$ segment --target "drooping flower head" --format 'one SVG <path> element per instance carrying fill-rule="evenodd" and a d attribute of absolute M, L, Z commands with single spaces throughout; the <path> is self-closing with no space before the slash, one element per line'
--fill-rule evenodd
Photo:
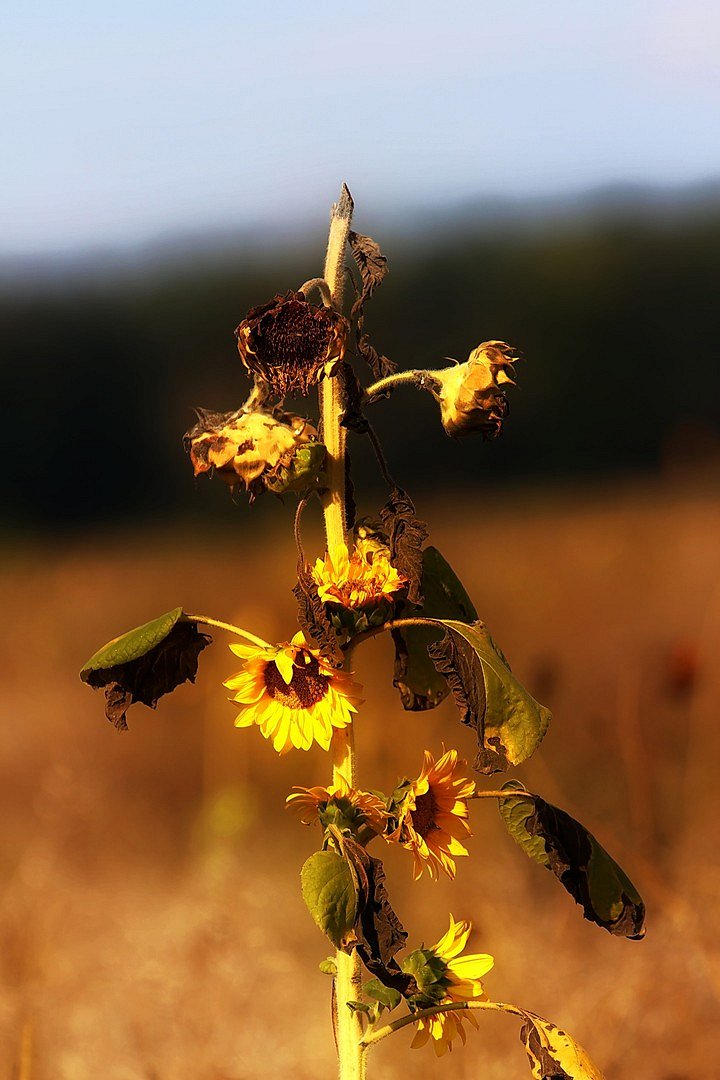
<path fill-rule="evenodd" d="M 442 423 L 448 434 L 456 438 L 479 430 L 485 439 L 491 439 L 499 436 L 510 407 L 502 387 L 514 384 L 514 362 L 519 358 L 513 348 L 505 342 L 492 340 L 483 343 L 471 352 L 467 361 L 450 368 L 431 372 L 439 389 L 432 389 L 440 404 Z"/>
<path fill-rule="evenodd" d="M 384 800 L 377 795 L 351 788 L 341 775 L 337 784 L 326 787 L 295 787 L 286 800 L 287 808 L 299 811 L 302 822 L 308 825 L 318 821 L 325 827 L 331 824 L 351 831 L 363 842 L 368 834 L 382 834 L 389 816 Z"/>
<path fill-rule="evenodd" d="M 243 669 L 223 683 L 233 694 L 232 700 L 242 705 L 234 724 L 240 728 L 258 724 L 264 738 L 271 740 L 274 748 L 280 755 L 287 752 L 293 747 L 307 751 L 315 741 L 325 750 L 329 750 L 333 728 L 344 728 L 350 723 L 359 703 L 361 687 L 351 679 L 350 673 L 337 670 L 331 666 L 319 651 L 308 646 L 301 630 L 288 642 L 263 647 L 243 644 L 232 644 L 230 650 L 243 660 Z"/>
<path fill-rule="evenodd" d="M 306 395 L 323 376 L 332 375 L 337 363 L 343 359 L 348 333 L 348 323 L 342 315 L 330 308 L 309 303 L 302 292 L 279 294 L 266 304 L 252 308 L 235 330 L 240 357 L 250 373 L 262 379 L 276 396 Z"/>
<path fill-rule="evenodd" d="M 471 924 L 465 920 L 456 922 L 451 913 L 449 929 L 432 948 L 421 948 L 409 955 L 402 964 L 403 971 L 414 976 L 418 990 L 409 1003 L 413 1012 L 441 1004 L 487 999 L 481 979 L 494 965 L 494 958 L 487 954 L 474 954 L 462 955 L 471 930 Z M 471 1011 L 452 1011 L 419 1020 L 411 1048 L 419 1048 L 431 1039 L 436 1055 L 441 1056 L 451 1049 L 453 1040 L 457 1035 L 464 1045 L 467 1035 L 463 1027 L 464 1020 L 477 1028 L 477 1020 Z"/>
<path fill-rule="evenodd" d="M 388 549 L 374 540 L 360 538 L 353 546 L 351 553 L 345 545 L 338 545 L 322 559 L 317 559 L 312 572 L 313 578 L 318 587 L 319 598 L 325 603 L 336 604 L 347 609 L 356 610 L 377 604 L 394 596 L 407 585 L 407 579 L 392 566 Z"/>
<path fill-rule="evenodd" d="M 467 762 L 458 759 L 457 750 L 444 750 L 437 762 L 429 751 L 425 751 L 423 766 L 419 777 L 400 786 L 398 790 L 397 829 L 388 837 L 414 852 L 414 879 L 418 880 L 426 868 L 432 880 L 437 880 L 441 869 L 453 880 L 456 872 L 455 858 L 469 854 L 461 841 L 470 835 L 467 800 L 475 792 L 475 782 L 469 774 Z"/>
<path fill-rule="evenodd" d="M 289 490 L 307 490 L 316 480 L 325 460 L 325 447 L 317 441 L 317 431 L 306 418 L 286 413 L 275 414 L 261 410 L 218 413 L 198 409 L 198 423 L 185 434 L 185 444 L 193 465 L 195 476 L 214 470 L 232 489 L 241 484 L 253 496 L 265 489 L 281 494 Z"/>

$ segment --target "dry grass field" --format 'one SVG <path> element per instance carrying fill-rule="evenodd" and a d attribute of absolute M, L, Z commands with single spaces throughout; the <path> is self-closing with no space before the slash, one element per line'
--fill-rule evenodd
<path fill-rule="evenodd" d="M 318 837 L 282 809 L 289 788 L 326 781 L 329 762 L 319 750 L 278 758 L 256 730 L 236 730 L 221 680 L 237 668 L 221 632 L 202 657 L 197 685 L 182 687 L 154 712 L 136 705 L 123 735 L 104 721 L 102 697 L 79 683 L 77 669 L 103 640 L 175 606 L 235 621 L 274 641 L 292 633 L 294 554 L 287 535 L 272 532 L 95 535 L 81 542 L 4 548 L 1 574 L 3 618 L 0 817 L 0 1077 L 21 1080 L 317 1080 L 335 1075 L 329 1012 L 330 981 L 316 967 L 330 950 L 301 904 L 298 871 Z M 556 715 L 541 752 L 518 773 L 529 786 L 582 820 L 624 865 L 648 902 L 648 935 L 642 943 L 616 939 L 587 922 L 551 875 L 528 861 L 502 830 L 494 804 L 474 804 L 471 858 L 461 862 L 456 882 L 412 884 L 410 853 L 387 850 L 390 896 L 414 943 L 435 941 L 447 926 L 447 912 L 474 920 L 473 947 L 497 958 L 486 984 L 490 996 L 521 1003 L 572 1031 L 612 1080 L 718 1079 L 717 1033 L 720 1022 L 720 824 L 716 779 L 720 738 L 720 495 L 649 485 L 591 492 L 552 492 L 479 501 L 455 515 L 442 501 L 417 508 L 432 524 L 432 540 L 454 565 L 522 680 Z M 448 701 L 431 714 L 404 714 L 392 688 L 390 642 L 375 639 L 358 650 L 355 667 L 368 699 L 356 729 L 364 785 L 384 788 L 419 769 L 423 747 L 438 750 L 442 738 L 472 756 L 471 738 Z M 406 1077 L 505 1080 L 530 1076 L 514 1022 L 490 1015 L 451 1058 L 437 1062 L 430 1049 L 410 1052 L 405 1031 L 375 1049 L 370 1074 L 386 1080 Z"/>

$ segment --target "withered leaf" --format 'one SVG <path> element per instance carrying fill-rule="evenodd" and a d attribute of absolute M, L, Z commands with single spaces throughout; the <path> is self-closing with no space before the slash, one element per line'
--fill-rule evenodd
<path fill-rule="evenodd" d="M 362 284 L 362 291 L 361 295 L 356 303 L 364 304 L 372 295 L 374 291 L 383 281 L 388 271 L 387 260 L 382 253 L 379 245 L 370 237 L 355 232 L 351 230 L 348 237 L 352 252 L 360 273 Z"/>
<path fill-rule="evenodd" d="M 198 631 L 197 623 L 184 618 L 182 608 L 177 608 L 131 631 L 108 643 L 89 660 L 81 671 L 81 679 L 96 689 L 105 688 L 107 718 L 121 731 L 127 728 L 126 714 L 130 705 L 138 701 L 154 709 L 160 697 L 172 691 L 186 681 L 194 682 L 197 672 L 199 654 L 212 640 L 209 636 Z"/>
<path fill-rule="evenodd" d="M 351 838 L 344 835 L 342 842 L 344 852 L 358 885 L 358 906 L 355 926 L 358 953 L 369 972 L 376 977 L 385 985 L 404 995 L 412 994 L 416 988 L 414 978 L 401 970 L 393 956 L 404 947 L 408 937 L 390 903 L 385 886 L 385 874 L 382 862 L 371 856 L 363 846 Z"/>
<path fill-rule="evenodd" d="M 549 726 L 551 713 L 531 696 L 514 676 L 504 656 L 481 621 L 470 624 L 448 619 L 430 620 L 448 631 L 443 640 L 430 646 L 428 651 L 439 671 L 447 678 L 461 714 L 462 722 L 476 729 L 479 749 L 474 768 L 486 774 L 502 771 L 527 759 L 537 749 Z"/>
<path fill-rule="evenodd" d="M 380 511 L 379 516 L 385 533 L 388 539 L 392 563 L 396 569 L 408 579 L 407 597 L 412 604 L 421 604 L 423 599 L 421 587 L 423 564 L 423 545 L 428 535 L 427 524 L 416 517 L 414 505 L 407 492 L 395 486 L 389 499 Z"/>
<path fill-rule="evenodd" d="M 531 1013 L 524 1013 L 526 1019 L 520 1033 L 520 1038 L 527 1052 L 533 1077 L 537 1080 L 603 1080 L 603 1076 L 590 1059 L 584 1049 L 567 1033 L 548 1021 Z"/>
<path fill-rule="evenodd" d="M 337 664 L 341 663 L 338 653 L 338 638 L 323 602 L 319 599 L 317 586 L 304 559 L 299 557 L 297 565 L 298 581 L 292 590 L 298 604 L 298 621 L 306 636 L 313 640 L 326 658 L 332 663 Z"/>
<path fill-rule="evenodd" d="M 446 679 L 438 670 L 428 655 L 428 647 L 442 636 L 441 630 L 431 627 L 408 627 L 391 631 L 396 651 L 393 684 L 398 688 L 403 706 L 408 711 L 422 711 L 434 708 L 448 695 L 449 689 Z M 477 613 L 462 583 L 439 551 L 431 545 L 424 549 L 421 588 L 423 601 L 420 607 L 406 603 L 398 612 L 398 618 L 417 616 L 429 618 L 456 619 L 466 622 L 477 620 Z"/>
<path fill-rule="evenodd" d="M 365 316 L 365 305 L 388 272 L 387 260 L 382 254 L 378 244 L 372 238 L 350 231 L 349 238 L 351 247 L 361 278 L 361 288 L 351 310 L 351 318 L 354 322 L 357 351 L 369 365 L 376 379 L 382 378 L 394 372 L 397 368 L 388 358 L 380 354 L 370 342 L 368 334 L 363 332 Z"/>
<path fill-rule="evenodd" d="M 645 905 L 636 888 L 621 868 L 588 830 L 564 811 L 550 804 L 512 781 L 504 785 L 503 790 L 518 790 L 518 796 L 499 800 L 500 814 L 509 832 L 530 858 L 552 871 L 564 887 L 582 908 L 584 917 L 614 935 L 637 940 L 644 936 Z"/>
<path fill-rule="evenodd" d="M 368 427 L 368 423 L 362 411 L 362 400 L 363 390 L 354 372 L 344 361 L 338 376 L 341 382 L 343 400 L 340 421 L 340 425 L 357 434 L 366 434 Z"/>

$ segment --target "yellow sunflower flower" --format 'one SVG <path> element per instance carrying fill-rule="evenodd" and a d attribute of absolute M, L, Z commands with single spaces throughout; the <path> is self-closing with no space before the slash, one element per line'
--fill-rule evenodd
<path fill-rule="evenodd" d="M 450 928 L 431 949 L 417 950 L 423 954 L 432 954 L 426 960 L 424 969 L 432 973 L 441 972 L 429 988 L 429 1004 L 448 1004 L 453 1001 L 484 1001 L 487 997 L 481 979 L 493 967 L 494 959 L 486 953 L 473 953 L 461 957 L 473 924 L 464 919 L 457 923 L 450 915 Z M 463 1021 L 477 1028 L 477 1017 L 471 1012 L 460 1012 L 438 1013 L 434 1016 L 428 1016 L 419 1021 L 415 1037 L 409 1045 L 415 1051 L 432 1038 L 434 1052 L 440 1057 L 452 1048 L 452 1041 L 457 1035 L 464 1046 L 466 1036 Z"/>
<path fill-rule="evenodd" d="M 379 796 L 351 788 L 342 776 L 337 784 L 326 787 L 319 786 L 310 788 L 294 787 L 293 792 L 286 798 L 286 808 L 299 811 L 302 822 L 309 825 L 319 820 L 324 824 L 332 822 L 351 827 L 354 831 L 366 824 L 373 833 L 381 834 L 384 830 L 388 815 L 385 803 Z"/>
<path fill-rule="evenodd" d="M 469 855 L 461 840 L 471 835 L 468 820 L 468 798 L 474 794 L 475 782 L 468 774 L 468 763 L 459 759 L 456 750 L 444 751 L 437 762 L 429 751 L 424 751 L 424 762 L 420 776 L 411 782 L 400 803 L 397 829 L 387 838 L 401 844 L 414 853 L 414 879 L 419 880 L 426 868 L 432 880 L 437 880 L 441 870 L 454 880 L 456 870 L 455 857 Z"/>
<path fill-rule="evenodd" d="M 232 700 L 242 705 L 235 722 L 236 726 L 245 728 L 257 723 L 264 738 L 272 740 L 273 748 L 282 755 L 294 747 L 308 751 L 314 740 L 325 750 L 329 750 L 333 729 L 349 725 L 360 701 L 361 687 L 352 680 L 349 673 L 334 669 L 317 650 L 309 647 L 301 630 L 290 641 L 274 646 L 235 644 L 230 646 L 231 651 L 243 660 L 243 669 L 223 683 L 233 693 Z"/>
<path fill-rule="evenodd" d="M 494 965 L 494 958 L 487 954 L 474 954 L 462 955 L 471 930 L 471 924 L 465 920 L 456 922 L 451 913 L 449 929 L 441 939 L 430 949 L 419 950 L 413 955 L 421 987 L 418 1003 L 419 1007 L 487 999 L 481 979 Z M 431 1038 L 436 1055 L 440 1057 L 452 1048 L 453 1039 L 457 1036 L 465 1045 L 466 1033 L 462 1025 L 466 1021 L 477 1029 L 477 1019 L 471 1011 L 452 1011 L 419 1020 L 411 1048 L 421 1048 Z M 421 999 L 425 991 L 425 1001 Z"/>
<path fill-rule="evenodd" d="M 359 609 L 390 598 L 407 584 L 407 579 L 392 566 L 387 549 L 379 548 L 376 542 L 361 539 L 354 546 L 351 554 L 345 545 L 337 545 L 322 559 L 317 559 L 312 573 L 321 601 L 340 605 L 347 609 Z"/>

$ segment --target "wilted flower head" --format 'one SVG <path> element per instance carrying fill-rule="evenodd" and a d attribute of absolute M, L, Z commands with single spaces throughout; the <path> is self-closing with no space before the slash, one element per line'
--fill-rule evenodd
<path fill-rule="evenodd" d="M 317 430 L 304 418 L 290 414 L 275 415 L 264 411 L 216 413 L 198 409 L 198 423 L 185 435 L 185 444 L 190 456 L 196 476 L 214 469 L 232 489 L 240 483 L 253 495 L 266 488 L 278 494 L 288 490 L 303 490 L 312 486 L 325 461 L 325 447 L 317 441 Z"/>
<path fill-rule="evenodd" d="M 467 361 L 450 368 L 431 372 L 439 387 L 433 391 L 441 406 L 442 423 L 447 433 L 455 437 L 478 431 L 487 439 L 496 438 L 501 432 L 502 424 L 510 409 L 502 386 L 515 384 L 513 364 L 519 358 L 511 346 L 501 341 L 486 341 L 471 352 Z"/>
<path fill-rule="evenodd" d="M 352 680 L 350 673 L 334 669 L 317 649 L 310 648 L 300 630 L 290 641 L 275 645 L 234 644 L 230 646 L 232 652 L 243 660 L 243 669 L 223 683 L 233 694 L 232 700 L 241 706 L 235 721 L 236 727 L 247 727 L 256 724 L 265 738 L 271 740 L 276 751 L 282 755 L 294 747 L 307 751 L 315 740 L 324 750 L 329 750 L 333 729 L 347 727 L 360 702 L 360 686 Z"/>
<path fill-rule="evenodd" d="M 407 584 L 407 579 L 391 565 L 389 549 L 374 539 L 358 539 L 350 553 L 345 545 L 338 545 L 322 559 L 317 559 L 311 575 L 318 587 L 319 598 L 325 603 L 336 604 L 348 609 L 356 610 L 377 603 L 393 596 Z"/>
<path fill-rule="evenodd" d="M 263 380 L 278 397 L 289 395 L 306 395 L 323 376 L 332 374 L 337 362 L 343 359 L 349 327 L 345 318 L 330 308 L 309 303 L 302 292 L 279 294 L 266 304 L 251 309 L 235 330 L 240 356 L 248 371 Z"/>
<path fill-rule="evenodd" d="M 464 920 L 456 922 L 450 914 L 450 925 L 445 935 L 432 947 L 418 949 L 407 957 L 402 965 L 403 971 L 414 976 L 418 989 L 410 1004 L 414 1011 L 436 1005 L 484 999 L 486 997 L 481 979 L 494 965 L 494 958 L 487 954 L 460 955 L 465 947 L 472 925 Z M 411 1044 L 411 1048 L 420 1048 L 431 1038 L 436 1056 L 442 1056 L 448 1050 L 452 1050 L 452 1041 L 458 1035 L 464 1045 L 466 1039 L 463 1022 L 468 1021 L 473 1027 L 477 1027 L 476 1017 L 469 1011 L 451 1011 L 424 1018 L 417 1022 L 417 1032 Z"/>

